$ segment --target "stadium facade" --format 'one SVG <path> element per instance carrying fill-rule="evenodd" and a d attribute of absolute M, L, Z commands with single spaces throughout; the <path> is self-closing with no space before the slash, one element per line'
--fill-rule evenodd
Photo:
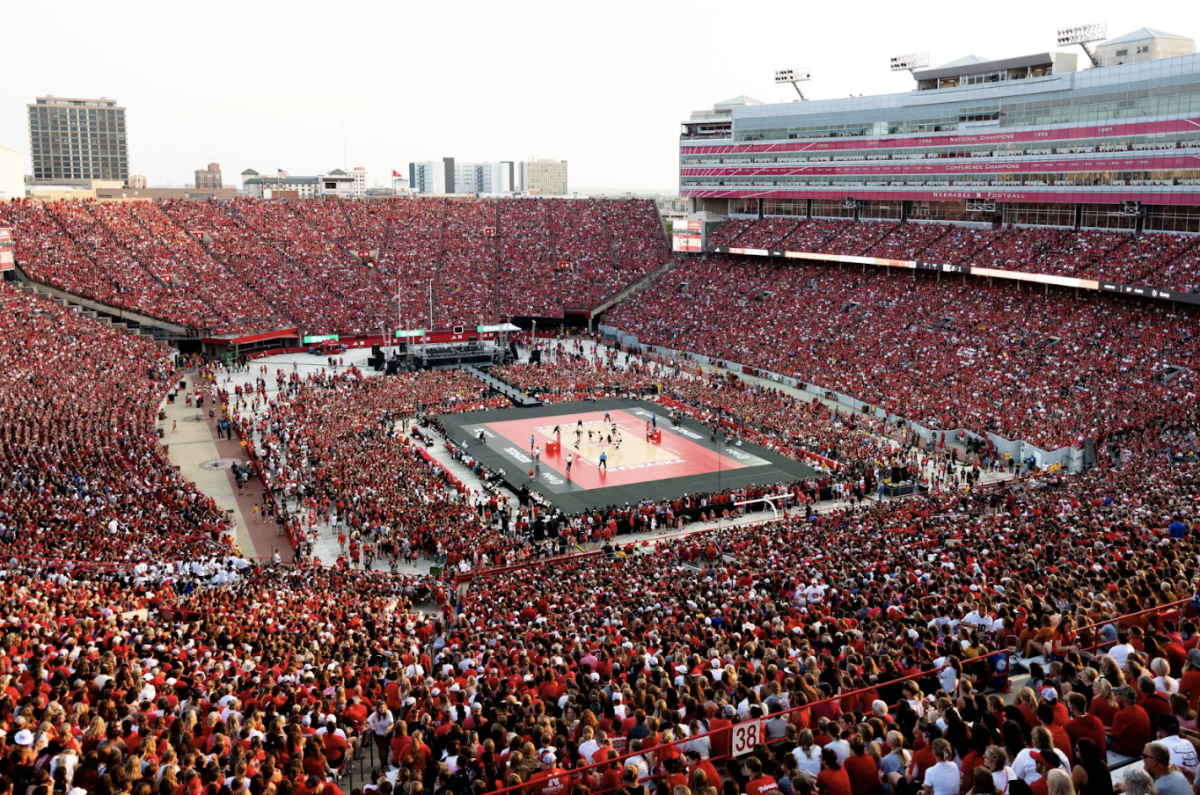
<path fill-rule="evenodd" d="M 693 114 L 682 126 L 679 158 L 680 194 L 692 200 L 692 209 L 723 215 L 794 215 L 872 219 L 956 221 L 1200 232 L 1200 54 L 1080 70 L 1074 53 L 1046 52 L 996 61 L 970 57 L 939 67 L 913 70 L 916 87 L 908 93 L 841 99 L 765 104 L 743 96 Z"/>

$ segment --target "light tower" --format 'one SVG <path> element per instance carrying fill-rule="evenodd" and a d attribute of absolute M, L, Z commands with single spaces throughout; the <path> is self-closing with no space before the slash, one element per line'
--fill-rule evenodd
<path fill-rule="evenodd" d="M 1079 44 L 1087 55 L 1093 67 L 1098 67 L 1099 65 L 1093 52 L 1087 45 L 1092 42 L 1103 41 L 1107 38 L 1106 31 L 1106 23 L 1091 23 L 1057 30 L 1057 45 L 1062 47 Z"/>
<path fill-rule="evenodd" d="M 890 58 L 890 69 L 893 72 L 904 71 L 910 71 L 915 69 L 928 67 L 930 63 L 928 51 L 897 56 Z"/>
<path fill-rule="evenodd" d="M 807 98 L 798 84 L 801 82 L 806 82 L 811 80 L 811 70 L 806 68 L 800 68 L 796 69 L 775 70 L 775 84 L 781 84 L 790 83 L 796 91 L 801 101 L 806 101 Z"/>

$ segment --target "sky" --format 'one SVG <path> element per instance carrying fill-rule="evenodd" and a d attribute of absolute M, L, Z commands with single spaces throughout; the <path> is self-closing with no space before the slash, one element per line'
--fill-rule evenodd
<path fill-rule="evenodd" d="M 774 69 L 808 67 L 814 73 L 804 92 L 813 100 L 906 91 L 913 86 L 909 73 L 889 73 L 890 56 L 928 50 L 934 66 L 971 54 L 995 58 L 1055 49 L 1056 28 L 1105 21 L 1111 38 L 1145 26 L 1200 38 L 1200 2 L 957 3 L 943 6 L 862 0 L 856 4 L 777 2 L 578 2 L 268 3 L 251 0 L 207 3 L 75 2 L 0 0 L 0 143 L 22 151 L 30 171 L 26 104 L 40 96 L 116 98 L 126 109 L 131 173 L 145 175 L 151 186 L 181 186 L 210 161 L 220 163 L 228 185 L 247 167 L 265 173 L 317 174 L 338 167 L 366 167 L 370 183 L 388 184 L 392 168 L 406 175 L 408 162 L 454 157 L 461 161 L 525 160 L 535 156 L 568 160 L 571 188 L 676 192 L 679 124 L 693 112 L 742 93 L 768 102 L 793 100 L 793 88 L 773 84 Z"/>

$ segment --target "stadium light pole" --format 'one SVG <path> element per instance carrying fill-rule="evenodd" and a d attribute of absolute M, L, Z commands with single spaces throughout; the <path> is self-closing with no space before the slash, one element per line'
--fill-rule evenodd
<path fill-rule="evenodd" d="M 1064 47 L 1078 44 L 1088 57 L 1093 67 L 1097 67 L 1100 65 L 1088 44 L 1093 42 L 1102 41 L 1107 38 L 1107 23 L 1090 23 L 1057 30 L 1057 46 Z"/>
<path fill-rule="evenodd" d="M 775 75 L 774 82 L 777 84 L 791 84 L 796 91 L 801 101 L 808 101 L 799 85 L 800 82 L 806 82 L 810 81 L 812 77 L 811 70 L 807 68 L 798 68 L 796 69 L 789 69 L 775 70 Z"/>

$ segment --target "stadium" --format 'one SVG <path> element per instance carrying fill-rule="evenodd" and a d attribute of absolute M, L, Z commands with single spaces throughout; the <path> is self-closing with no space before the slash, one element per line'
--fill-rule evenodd
<path fill-rule="evenodd" d="M 909 93 L 809 101 L 794 70 L 778 75 L 801 99 L 767 105 L 744 95 L 692 114 L 680 127 L 678 187 L 690 208 L 668 228 L 655 202 L 641 198 L 121 199 L 0 200 L 1 601 L 7 651 L 0 663 L 0 795 L 483 795 L 741 795 L 1176 792 L 1199 780 L 1200 399 L 1200 57 L 1190 39 L 1147 28 L 1113 39 L 1071 28 L 1056 51 L 932 66 L 920 54 L 895 60 L 915 81 Z"/>

